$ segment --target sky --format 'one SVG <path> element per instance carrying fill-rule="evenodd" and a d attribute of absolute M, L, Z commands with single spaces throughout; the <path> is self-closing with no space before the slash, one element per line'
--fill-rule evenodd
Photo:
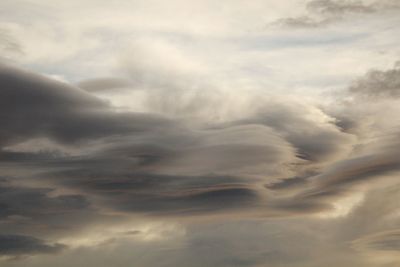
<path fill-rule="evenodd" d="M 400 0 L 219 0 L 113 0 L 1 0 L 0 5 L 0 267 L 209 267 L 400 267 L 400 12 Z"/>

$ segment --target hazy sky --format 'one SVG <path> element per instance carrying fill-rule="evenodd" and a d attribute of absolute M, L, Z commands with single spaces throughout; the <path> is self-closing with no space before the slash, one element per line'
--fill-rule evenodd
<path fill-rule="evenodd" d="M 218 0 L 114 0 L 0 0 L 0 267 L 338 267 L 400 267 L 400 0 L 359 1 L 355 0 Z"/>

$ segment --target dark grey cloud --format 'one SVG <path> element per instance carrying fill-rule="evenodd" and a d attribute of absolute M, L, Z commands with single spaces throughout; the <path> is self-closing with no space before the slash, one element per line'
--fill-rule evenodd
<path fill-rule="evenodd" d="M 86 196 L 79 194 L 70 194 L 57 192 L 60 188 L 31 187 L 24 185 L 15 185 L 16 180 L 20 183 L 21 177 L 15 177 L 3 180 L 0 185 L 0 233 L 15 234 L 34 235 L 40 237 L 53 239 L 68 233 L 78 232 L 90 224 L 101 218 L 106 220 L 106 217 L 100 215 L 91 204 Z"/>
<path fill-rule="evenodd" d="M 40 239 L 31 236 L 19 235 L 0 234 L 0 257 L 15 257 L 31 255 L 38 254 L 51 254 L 59 252 L 67 247 L 61 244 L 56 243 L 54 244 L 50 244 Z"/>
<path fill-rule="evenodd" d="M 300 181 L 302 182 L 307 181 L 301 185 L 305 188 L 299 191 L 293 196 L 288 198 L 279 200 L 276 205 L 280 208 L 296 211 L 304 210 L 317 211 L 329 210 L 334 207 L 330 204 L 334 201 L 354 193 L 361 185 L 372 184 L 377 181 L 381 180 L 397 173 L 400 169 L 400 163 L 398 159 L 398 153 L 388 151 L 384 154 L 377 154 L 350 159 L 337 163 L 319 174 L 305 178 L 301 176 Z M 273 184 L 266 187 L 269 189 L 275 189 Z M 296 183 L 298 178 L 294 178 Z M 283 184 L 287 183 L 284 179 Z M 281 185 L 278 182 L 278 187 Z"/>
<path fill-rule="evenodd" d="M 12 165 L 21 162 L 30 162 L 29 167 L 40 171 L 38 175 L 30 175 L 41 181 L 78 192 L 81 196 L 52 198 L 53 202 L 83 200 L 87 197 L 95 199 L 95 205 L 129 213 L 160 214 L 202 214 L 210 212 L 246 209 L 251 210 L 261 206 L 265 207 L 266 212 L 296 214 L 312 213 L 333 208 L 326 200 L 342 197 L 347 190 L 345 185 L 352 185 L 360 181 L 397 170 L 398 161 L 390 161 L 390 154 L 368 158 L 350 159 L 326 169 L 326 165 L 344 157 L 351 151 L 355 136 L 342 132 L 334 118 L 326 115 L 321 109 L 311 108 L 306 105 L 280 102 L 272 102 L 242 119 L 208 128 L 195 130 L 187 127 L 175 127 L 176 122 L 151 115 L 130 113 L 117 113 L 106 103 L 76 88 L 13 68 L 3 67 L 4 94 L 4 111 L 13 111 L 2 118 L 7 130 L 3 132 L 8 148 L 1 153 L 2 161 Z M 95 147 L 82 143 L 92 150 L 83 155 L 73 156 L 46 151 L 38 152 L 13 151 L 13 145 L 36 136 L 49 138 L 64 145 L 71 145 L 80 140 L 92 140 L 103 138 Z M 262 199 L 272 191 L 276 192 L 287 191 L 299 192 L 292 198 L 268 196 L 268 204 L 262 203 Z M 298 172 L 297 177 L 279 180 L 280 175 L 277 166 L 285 172 Z M 267 190 L 261 192 L 256 188 L 262 177 Z M 310 174 L 320 167 L 326 170 L 318 170 L 316 175 Z M 294 166 L 285 170 L 285 163 Z M 45 198 L 48 192 L 42 192 L 40 197 Z M 23 102 L 29 95 L 30 100 L 27 104 Z M 30 121 L 36 121 L 35 125 L 29 125 Z"/>
<path fill-rule="evenodd" d="M 74 87 L 13 68 L 3 67 L 4 94 L 4 111 L 12 111 L 2 118 L 7 130 L 3 134 L 10 149 L 2 151 L 3 162 L 30 162 L 29 168 L 40 170 L 39 175 L 33 175 L 36 179 L 72 190 L 96 199 L 96 205 L 113 210 L 151 214 L 203 214 L 209 212 L 240 209 L 252 209 L 261 206 L 274 210 L 291 210 L 295 213 L 306 213 L 328 208 L 324 203 L 303 203 L 295 204 L 274 199 L 269 206 L 260 202 L 262 197 L 256 187 L 261 178 L 272 181 L 280 174 L 276 167 L 285 169 L 284 164 L 294 164 L 304 162 L 321 164 L 332 161 L 346 153 L 353 140 L 351 136 L 340 131 L 320 109 L 310 109 L 305 105 L 291 105 L 277 102 L 263 108 L 248 118 L 206 129 L 177 128 L 175 122 L 144 114 L 116 113 L 104 102 Z M 99 147 L 83 156 L 72 156 L 44 151 L 40 153 L 13 151 L 12 145 L 37 136 L 49 138 L 66 145 L 74 144 L 78 141 L 103 138 Z M 27 105 L 21 100 L 30 98 Z"/>
<path fill-rule="evenodd" d="M 372 248 L 376 250 L 381 250 L 396 251 L 400 251 L 400 233 L 398 232 L 396 233 L 391 233 L 382 237 L 382 239 L 378 240 L 374 240 L 369 242 L 368 245 L 369 248 Z"/>
<path fill-rule="evenodd" d="M 114 112 L 107 103 L 74 87 L 14 68 L 3 66 L 1 75 L 2 85 L 1 97 L 3 115 L 0 120 L 4 127 L 1 132 L 3 149 L 0 156 L 4 164 L 16 167 L 20 162 L 28 163 L 25 168 L 27 174 L 31 170 L 40 174 L 34 177 L 48 183 L 74 190 L 83 195 L 93 196 L 98 200 L 97 204 L 128 212 L 153 213 L 199 213 L 256 206 L 259 196 L 250 177 L 276 173 L 276 166 L 292 160 L 296 161 L 293 148 L 268 126 L 249 124 L 224 126 L 216 129 L 187 129 L 170 120 L 166 120 L 152 115 Z M 15 147 L 22 142 L 40 137 L 50 139 L 65 146 L 76 146 L 77 142 L 90 150 L 82 155 L 75 156 L 51 151 L 17 151 Z M 50 203 L 43 201 L 49 192 L 39 192 L 21 196 L 33 205 L 37 205 L 36 214 L 41 215 L 40 203 L 45 202 L 44 210 L 51 211 L 53 205 L 59 210 L 65 212 L 67 207 L 57 208 L 57 203 L 70 202 L 69 204 L 84 202 L 84 196 L 62 196 L 50 199 Z M 15 205 L 5 210 L 12 210 L 15 214 L 6 215 L 28 216 L 25 206 L 20 208 Z M 90 146 L 90 141 L 103 138 L 100 144 Z M 10 187 L 6 196 L 12 198 Z"/>
<path fill-rule="evenodd" d="M 159 127 L 167 128 L 170 122 L 157 116 L 147 114 L 121 113 L 113 112 L 110 106 L 103 101 L 81 90 L 60 82 L 35 74 L 5 65 L 0 65 L 0 74 L 1 87 L 0 96 L 0 111 L 2 115 L 0 119 L 1 128 L 0 135 L 2 146 L 32 138 L 39 137 L 51 138 L 64 143 L 72 143 L 84 140 L 106 137 L 112 135 L 121 135 L 134 132 L 141 132 L 155 129 Z"/>
<path fill-rule="evenodd" d="M 333 211 L 335 202 L 355 192 L 360 185 L 371 185 L 399 171 L 398 142 L 394 139 L 380 140 L 378 148 L 363 147 L 361 155 L 353 149 L 357 142 L 357 131 L 351 131 L 352 126 L 357 128 L 357 117 L 339 112 L 332 117 L 318 107 L 293 101 L 267 100 L 239 118 L 205 125 L 190 123 L 190 116 L 165 119 L 160 116 L 145 113 L 117 112 L 107 103 L 78 88 L 11 67 L 3 66 L 0 70 L 1 87 L 0 110 L 6 115 L 0 116 L 1 130 L 0 172 L 5 178 L 0 184 L 0 232 L 13 236 L 34 236 L 40 239 L 31 242 L 55 252 L 60 250 L 58 243 L 70 234 L 83 233 L 92 227 L 105 227 L 125 218 L 176 219 L 186 221 L 193 217 L 206 220 L 211 217 L 236 216 L 262 217 L 270 219 L 293 218 Z M 223 266 L 254 266 L 269 260 L 278 265 L 282 257 L 290 257 L 293 264 L 299 259 L 307 259 L 304 253 L 286 253 L 271 246 L 267 249 L 258 251 L 255 255 L 215 259 Z M 210 246 L 197 236 L 186 244 L 197 246 L 199 252 L 210 252 Z M 146 231 L 134 230 L 126 238 L 140 238 L 146 235 Z M 41 143 L 35 143 L 37 139 L 44 139 L 50 148 L 41 148 Z M 18 252 L 13 255 L 36 254 L 40 250 Z M 347 124 L 337 118 L 348 116 Z M 352 236 L 351 241 L 367 233 Z M 350 89 L 349 93 L 353 96 L 359 94 Z M 40 240 L 52 240 L 53 245 Z M 122 228 L 121 233 L 130 232 Z M 112 238 L 106 242 L 115 242 Z"/>
<path fill-rule="evenodd" d="M 309 248 L 314 248 L 321 252 L 326 245 L 318 237 L 316 229 L 305 225 L 299 220 L 288 225 L 282 221 L 267 222 L 240 220 L 229 220 L 231 221 L 197 223 L 189 225 L 184 237 L 178 236 L 173 239 L 162 240 L 157 242 L 141 242 L 134 239 L 124 239 L 104 245 L 100 247 L 84 248 L 77 250 L 67 250 L 65 254 L 57 257 L 49 257 L 44 261 L 49 265 L 56 260 L 61 260 L 62 267 L 72 264 L 79 266 L 86 264 L 104 267 L 111 261 L 117 265 L 124 265 L 130 262 L 140 263 L 141 266 L 191 266 L 196 267 L 213 265 L 224 266 L 252 267 L 267 263 L 271 265 L 282 266 L 294 266 L 299 263 L 306 263 L 312 253 Z M 104 253 L 110 249 L 116 253 L 120 256 L 116 258 L 114 253 Z M 40 261 L 32 263 L 32 267 L 40 266 Z M 15 266 L 21 266 L 25 262 L 21 262 Z M 304 240 L 308 241 L 304 245 Z"/>
<path fill-rule="evenodd" d="M 276 191 L 294 188 L 295 195 L 291 198 L 283 199 L 276 205 L 280 206 L 283 202 L 282 208 L 294 206 L 296 208 L 302 205 L 320 207 L 330 210 L 329 204 L 363 190 L 386 183 L 400 171 L 400 164 L 398 151 L 399 145 L 398 139 L 399 133 L 396 120 L 388 119 L 391 113 L 397 110 L 397 91 L 398 69 L 396 68 L 385 71 L 372 71 L 352 84 L 344 93 L 345 100 L 339 104 L 345 106 L 340 110 L 336 109 L 334 117 L 338 118 L 335 123 L 341 130 L 351 133 L 360 140 L 354 144 L 353 152 L 349 156 L 341 159 L 311 175 L 301 176 L 286 179 L 265 185 L 267 189 Z"/>
<path fill-rule="evenodd" d="M 36 153 L 25 152 L 5 151 L 0 151 L 0 162 L 11 162 L 15 163 L 19 162 L 24 163 L 22 162 L 43 161 L 50 160 L 64 156 L 61 152 L 54 150 L 55 151 L 51 151 L 41 150 L 43 151 L 39 151 Z"/>
<path fill-rule="evenodd" d="M 52 197 L 48 195 L 53 191 L 47 188 L 33 188 L 17 186 L 13 186 L 5 183 L 0 185 L 0 202 L 2 206 L 0 216 L 0 220 L 12 216 L 20 216 L 32 218 L 39 218 L 43 216 L 61 214 L 72 211 L 87 209 L 89 205 L 88 201 L 81 195 L 63 195 Z"/>
<path fill-rule="evenodd" d="M 259 199 L 255 191 L 244 187 L 220 188 L 214 187 L 216 188 L 179 192 L 175 192 L 171 195 L 161 193 L 157 195 L 156 193 L 146 194 L 126 194 L 125 198 L 121 193 L 121 198 L 115 202 L 115 208 L 126 211 L 152 214 L 177 215 L 184 215 L 205 214 L 203 213 L 211 214 L 215 212 L 226 211 L 244 208 L 252 208 L 256 206 Z"/>
<path fill-rule="evenodd" d="M 302 201 L 306 205 L 314 205 L 328 204 L 339 199 L 352 194 L 359 189 L 361 185 L 378 184 L 398 173 L 400 164 L 398 151 L 399 145 L 398 138 L 399 134 L 397 121 L 393 120 L 388 124 L 386 110 L 390 113 L 396 110 L 397 102 L 397 96 L 396 92 L 399 73 L 397 67 L 386 71 L 373 70 L 352 84 L 344 93 L 345 100 L 339 99 L 338 103 L 342 106 L 340 110 L 336 108 L 332 115 L 337 119 L 332 122 L 339 127 L 341 131 L 350 133 L 359 140 L 348 145 L 352 146 L 351 153 L 346 157 L 338 157 L 335 162 L 326 167 L 312 170 L 311 174 L 304 174 L 264 185 L 268 190 L 281 191 L 293 189 L 298 192 L 292 199 L 282 200 L 285 205 L 301 205 Z"/>
<path fill-rule="evenodd" d="M 305 46 L 304 35 L 297 32 L 294 40 L 287 31 L 271 31 L 266 36 L 248 32 L 262 15 L 277 17 L 276 12 L 293 13 L 297 3 L 257 0 L 253 4 L 205 1 L 156 3 L 152 5 L 101 0 L 60 1 L 42 0 L 34 7 L 26 0 L 5 0 L 0 4 L 1 24 L 12 30 L 9 35 L 0 31 L 0 47 L 17 54 L 20 47 L 26 51 L 22 64 L 48 74 L 44 76 L 4 64 L 0 65 L 0 178 L 0 216 L 0 265 L 6 267 L 81 267 L 140 266 L 299 267 L 343 266 L 370 267 L 398 267 L 386 260 L 380 265 L 380 253 L 389 252 L 399 256 L 399 190 L 386 190 L 398 187 L 399 164 L 398 67 L 385 71 L 373 71 L 337 95 L 321 96 L 315 86 L 330 86 L 352 74 L 329 67 L 349 61 L 369 55 L 380 65 L 388 54 L 377 54 L 371 50 L 394 47 L 395 37 L 389 36 L 399 10 L 398 1 L 306 0 L 304 16 L 282 19 L 278 24 L 291 27 L 314 28 L 328 26 L 340 21 L 347 27 L 353 19 L 358 22 L 344 32 L 363 29 L 371 34 L 377 28 L 386 30 L 356 43 L 360 50 L 353 54 L 354 47 L 338 45 L 329 56 L 325 48 Z M 132 52 L 122 53 L 119 67 L 112 69 L 113 77 L 106 76 L 114 55 L 132 43 Z M 80 77 L 104 77 L 82 81 L 73 85 L 48 78 L 57 74 L 75 81 Z M 339 25 L 327 33 L 320 30 L 312 42 L 333 34 L 341 34 Z M 317 79 L 308 69 L 317 69 L 333 79 Z M 278 89 L 289 84 L 297 88 L 293 91 Z M 175 10 L 182 10 L 183 17 L 173 17 Z"/>
<path fill-rule="evenodd" d="M 327 118 L 325 114 L 320 110 L 308 109 L 308 107 L 302 105 L 284 104 L 275 104 L 270 103 L 268 106 L 262 109 L 254 115 L 241 121 L 234 123 L 256 124 L 265 125 L 274 129 L 278 132 L 297 149 L 297 156 L 302 159 L 313 162 L 320 162 L 335 159 L 344 155 L 354 141 L 352 136 L 343 132 L 335 126 L 335 120 Z M 325 121 L 320 121 L 322 117 Z M 313 118 L 315 115 L 318 119 Z"/>
<path fill-rule="evenodd" d="M 362 1 L 356 0 L 314 0 L 307 3 L 307 9 L 311 11 L 311 12 L 315 12 L 323 14 L 328 14 L 341 15 L 347 13 L 371 13 L 377 10 L 377 3 L 371 4 L 370 5 L 366 4 Z"/>
<path fill-rule="evenodd" d="M 135 173 L 135 171 L 128 171 L 130 163 L 118 164 L 109 158 L 107 161 L 80 163 L 76 166 L 70 165 L 70 170 L 52 172 L 47 174 L 48 179 L 55 180 L 59 184 L 95 196 L 98 204 L 109 209 L 127 212 L 150 214 L 156 215 L 201 214 L 234 209 L 252 208 L 258 205 L 259 197 L 257 192 L 252 188 L 248 180 L 236 177 L 214 175 L 202 176 L 176 175 L 163 175 L 147 173 Z"/>
<path fill-rule="evenodd" d="M 370 235 L 353 241 L 353 248 L 363 251 L 391 251 L 395 252 L 400 253 L 400 230 L 396 229 L 397 230 L 386 231 Z"/>
<path fill-rule="evenodd" d="M 289 190 L 293 188 L 297 188 L 296 189 L 307 183 L 307 179 L 312 175 L 307 175 L 309 176 L 299 176 L 287 178 L 284 178 L 279 180 L 265 185 L 266 188 L 272 190 Z"/>
<path fill-rule="evenodd" d="M 280 19 L 273 23 L 275 25 L 287 27 L 292 28 L 316 28 L 324 26 L 329 24 L 333 21 L 335 21 L 331 18 L 321 19 L 315 18 L 305 15 L 304 16 L 285 18 Z"/>
<path fill-rule="evenodd" d="M 363 77 L 354 82 L 352 86 L 349 89 L 349 93 L 355 97 L 373 100 L 375 100 L 378 98 L 384 98 L 391 99 L 400 97 L 400 68 L 396 66 L 394 68 L 385 71 L 377 70 L 373 70 L 369 72 Z"/>
<path fill-rule="evenodd" d="M 366 1 L 354 0 L 312 0 L 307 2 L 306 6 L 307 14 L 303 16 L 283 18 L 278 20 L 273 24 L 294 28 L 316 28 L 326 26 L 352 16 L 359 14 L 378 14 L 396 11 L 400 9 L 400 4 L 396 1 L 391 0 L 383 1 L 375 1 L 371 3 L 366 3 Z"/>

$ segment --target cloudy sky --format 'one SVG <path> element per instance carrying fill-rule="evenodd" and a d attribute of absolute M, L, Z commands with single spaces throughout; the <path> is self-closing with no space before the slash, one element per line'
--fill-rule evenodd
<path fill-rule="evenodd" d="M 129 266 L 150 267 L 400 267 L 400 0 L 219 0 L 107 0 L 1 0 L 0 5 L 0 267 L 124 267 Z"/>

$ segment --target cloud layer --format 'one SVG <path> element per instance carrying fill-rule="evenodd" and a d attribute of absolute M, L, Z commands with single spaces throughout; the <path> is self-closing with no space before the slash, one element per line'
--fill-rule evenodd
<path fill-rule="evenodd" d="M 115 2 L 87 1 L 6 1 L 0 4 L 0 109 L 0 265 L 6 267 L 89 266 L 175 266 L 312 267 L 333 266 L 394 267 L 399 265 L 400 247 L 399 222 L 400 124 L 399 115 L 400 77 L 399 64 L 394 62 L 399 56 L 397 28 L 399 4 L 395 1 L 344 1 L 324 0 L 283 2 L 279 1 L 223 1 Z"/>

